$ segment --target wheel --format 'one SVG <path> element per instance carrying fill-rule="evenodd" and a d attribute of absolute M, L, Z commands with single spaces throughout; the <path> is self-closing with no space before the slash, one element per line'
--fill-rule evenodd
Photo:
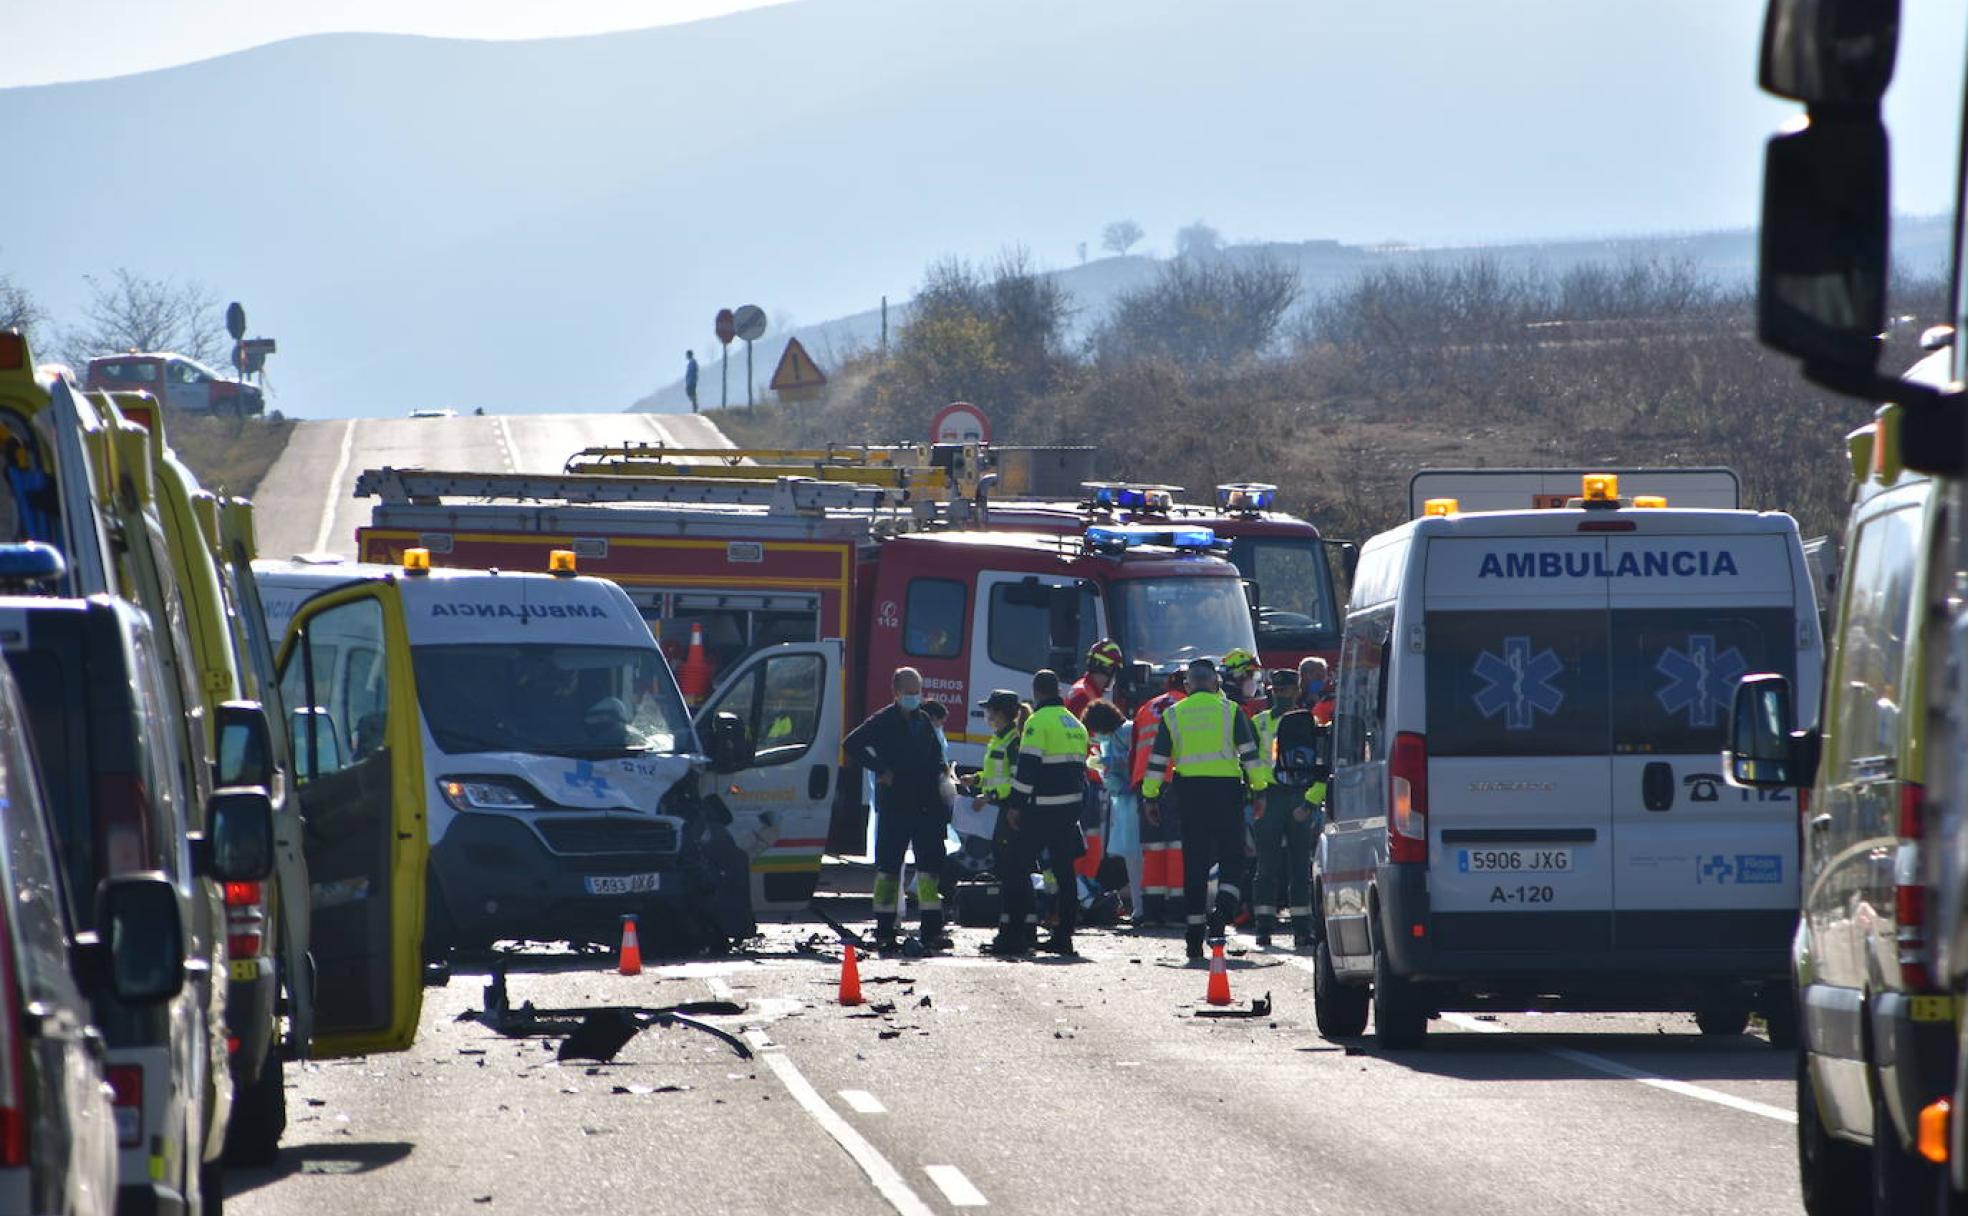
<path fill-rule="evenodd" d="M 261 1167 L 275 1163 L 286 1124 L 284 1097 L 284 1064 L 279 1044 L 271 1045 L 258 1079 L 236 1091 L 226 1141 L 224 1160 L 226 1165 L 240 1167 Z"/>
<path fill-rule="evenodd" d="M 1798 1158 L 1802 1196 L 1808 1216 L 1857 1216 L 1869 1210 L 1865 1189 L 1868 1165 L 1865 1148 L 1834 1138 L 1820 1121 L 1807 1053 L 1798 1053 L 1796 1103 L 1798 1114 Z"/>
<path fill-rule="evenodd" d="M 1428 1026 L 1429 1012 L 1414 984 L 1393 972 L 1385 950 L 1376 946 L 1374 957 L 1374 975 L 1372 995 L 1374 1031 L 1379 1047 L 1392 1050 L 1414 1049 L 1423 1046 Z"/>
<path fill-rule="evenodd" d="M 224 1216 L 225 1181 L 224 1166 L 222 1159 L 201 1164 L 199 1171 L 200 1206 L 198 1216 Z"/>
<path fill-rule="evenodd" d="M 1707 997 L 1694 1013 L 1697 1026 L 1704 1036 L 1715 1037 L 1741 1036 L 1747 1029 L 1751 1013 L 1747 1002 L 1733 995 Z"/>
<path fill-rule="evenodd" d="M 1343 985 L 1337 978 L 1327 943 L 1322 937 L 1316 948 L 1314 976 L 1315 1018 L 1319 1033 L 1328 1038 L 1349 1038 L 1362 1035 L 1368 1022 L 1370 994 L 1364 985 Z"/>
<path fill-rule="evenodd" d="M 1902 1145 L 1879 1088 L 1875 1085 L 1873 1098 L 1872 1209 L 1874 1213 L 1915 1213 L 1937 1211 L 1936 1201 L 1947 1185 L 1945 1169 L 1931 1163 Z"/>

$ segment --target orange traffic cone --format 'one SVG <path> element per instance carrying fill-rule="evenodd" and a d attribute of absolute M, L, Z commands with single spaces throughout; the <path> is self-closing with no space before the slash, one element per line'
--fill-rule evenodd
<path fill-rule="evenodd" d="M 844 1005 L 859 1005 L 863 1001 L 861 989 L 856 951 L 852 943 L 845 944 L 839 987 L 839 1004 Z"/>
<path fill-rule="evenodd" d="M 677 668 L 676 675 L 680 691 L 687 702 L 695 706 L 710 694 L 712 682 L 712 667 L 704 651 L 702 624 L 693 624 L 690 643 L 683 662 Z"/>
<path fill-rule="evenodd" d="M 1206 1002 L 1213 1006 L 1226 1006 L 1232 1003 L 1223 941 L 1214 942 L 1206 993 Z"/>
<path fill-rule="evenodd" d="M 623 932 L 619 955 L 618 974 L 625 976 L 641 975 L 643 968 L 637 928 L 637 916 L 626 914 L 623 918 Z"/>

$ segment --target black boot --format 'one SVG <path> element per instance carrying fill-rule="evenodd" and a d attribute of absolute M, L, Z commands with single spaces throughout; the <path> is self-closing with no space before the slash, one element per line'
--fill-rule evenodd
<path fill-rule="evenodd" d="M 1030 925 L 1019 925 L 1001 924 L 996 936 L 981 948 L 984 953 L 1001 957 L 1015 957 L 1028 954 L 1033 950 L 1035 931 Z"/>
<path fill-rule="evenodd" d="M 875 924 L 871 942 L 872 947 L 879 953 L 893 952 L 897 945 L 895 934 L 896 917 L 895 913 L 878 913 L 875 917 Z"/>
<path fill-rule="evenodd" d="M 1293 943 L 1295 951 L 1302 953 L 1308 952 L 1314 947 L 1310 917 L 1302 918 L 1295 916 L 1293 920 Z"/>
<path fill-rule="evenodd" d="M 1186 940 L 1186 956 L 1189 961 L 1201 961 L 1204 956 L 1203 948 L 1207 930 L 1205 926 L 1192 924 L 1187 927 Z"/>
<path fill-rule="evenodd" d="M 1142 914 L 1138 921 L 1139 925 L 1145 927 L 1160 927 L 1165 921 L 1165 896 L 1160 894 L 1145 894 L 1142 901 Z"/>
<path fill-rule="evenodd" d="M 925 951 L 946 951 L 954 948 L 954 940 L 946 933 L 945 916 L 939 909 L 923 913 L 919 934 Z"/>
<path fill-rule="evenodd" d="M 1275 917 L 1270 914 L 1260 914 L 1255 917 L 1255 944 L 1261 948 L 1270 947 L 1275 926 Z"/>

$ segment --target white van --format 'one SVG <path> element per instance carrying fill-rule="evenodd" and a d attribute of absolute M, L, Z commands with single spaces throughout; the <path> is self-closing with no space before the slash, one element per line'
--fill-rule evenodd
<path fill-rule="evenodd" d="M 1464 514 L 1451 499 L 1428 504 L 1428 515 L 1372 539 L 1363 548 L 1344 630 L 1335 716 L 1333 793 L 1313 871 L 1324 927 L 1316 969 L 1319 1025 L 1330 1034 L 1360 1034 L 1371 998 L 1377 1036 L 1388 1046 L 1418 1046 L 1431 1015 L 1446 1008 L 1692 1010 L 1706 1033 L 1741 1033 L 1752 1010 L 1788 1020 L 1788 953 L 1798 911 L 1798 809 L 1786 791 L 1749 791 L 1725 785 L 1718 764 L 1735 686 L 1749 672 L 1780 672 L 1794 679 L 1799 706 L 1818 705 L 1823 651 L 1812 584 L 1794 520 L 1780 513 L 1670 508 L 1662 499 L 1621 500 L 1613 476 L 1592 475 L 1568 508 Z"/>

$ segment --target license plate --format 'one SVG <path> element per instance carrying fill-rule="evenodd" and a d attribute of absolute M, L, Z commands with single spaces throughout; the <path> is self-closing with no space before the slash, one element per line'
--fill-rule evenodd
<path fill-rule="evenodd" d="M 1565 872 L 1572 868 L 1572 851 L 1568 849 L 1510 848 L 1506 849 L 1465 849 L 1460 851 L 1458 867 L 1462 873 L 1480 873 Z"/>
<path fill-rule="evenodd" d="M 658 873 L 613 876 L 590 876 L 585 879 L 585 889 L 590 895 L 616 895 L 649 893 L 659 890 L 662 875 Z"/>

